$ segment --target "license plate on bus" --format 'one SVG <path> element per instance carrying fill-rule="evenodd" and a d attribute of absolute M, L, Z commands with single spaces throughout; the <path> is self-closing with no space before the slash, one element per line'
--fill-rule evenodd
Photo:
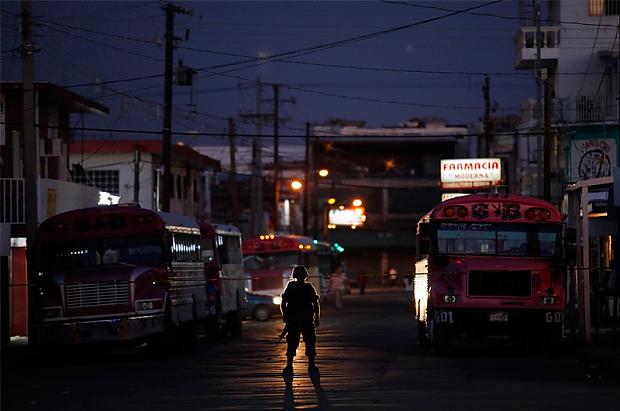
<path fill-rule="evenodd" d="M 490 315 L 490 321 L 493 322 L 507 322 L 508 320 L 508 314 L 509 313 L 501 311 L 503 312 L 491 312 Z"/>

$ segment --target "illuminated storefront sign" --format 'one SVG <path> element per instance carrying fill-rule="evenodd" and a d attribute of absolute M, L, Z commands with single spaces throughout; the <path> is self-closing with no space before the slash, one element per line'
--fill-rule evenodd
<path fill-rule="evenodd" d="M 358 226 L 362 225 L 366 219 L 365 213 L 365 209 L 362 207 L 358 207 L 354 208 L 330 209 L 328 213 L 328 225 L 347 226 Z"/>
<path fill-rule="evenodd" d="M 442 193 L 442 198 L 441 200 L 442 202 L 450 199 L 468 195 L 472 194 L 470 193 L 461 193 L 453 192 L 455 193 L 449 192 L 451 193 Z"/>
<path fill-rule="evenodd" d="M 493 158 L 484 158 L 482 159 L 467 159 L 441 160 L 440 166 L 441 186 L 442 189 L 476 188 L 482 188 L 500 184 L 502 179 L 501 164 L 501 159 Z"/>

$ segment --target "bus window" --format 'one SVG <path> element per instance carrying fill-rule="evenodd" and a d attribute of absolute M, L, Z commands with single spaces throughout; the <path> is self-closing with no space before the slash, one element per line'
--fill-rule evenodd
<path fill-rule="evenodd" d="M 220 264 L 242 264 L 242 257 L 241 248 L 240 237 L 236 236 L 222 235 L 218 235 L 216 240 L 217 246 L 217 250 Z"/>

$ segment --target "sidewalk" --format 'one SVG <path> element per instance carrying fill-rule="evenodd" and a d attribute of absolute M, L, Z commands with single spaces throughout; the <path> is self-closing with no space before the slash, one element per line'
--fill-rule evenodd
<path fill-rule="evenodd" d="M 592 335 L 592 341 L 588 346 L 581 343 L 577 343 L 569 344 L 570 348 L 582 359 L 594 365 L 613 371 L 620 372 L 620 329 L 616 330 L 615 336 L 611 329 L 601 329 L 598 335 Z"/>

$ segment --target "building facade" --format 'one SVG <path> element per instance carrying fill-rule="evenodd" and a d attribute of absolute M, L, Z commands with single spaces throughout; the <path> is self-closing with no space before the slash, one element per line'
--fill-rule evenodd
<path fill-rule="evenodd" d="M 440 159 L 476 157 L 476 139 L 470 137 L 468 128 L 460 125 L 452 126 L 439 119 L 413 119 L 395 127 L 366 127 L 363 122 L 334 121 L 313 127 L 315 155 L 315 170 L 328 169 L 330 174 L 324 178 L 317 177 L 318 189 L 311 194 L 314 215 L 310 222 L 317 236 L 340 244 L 346 250 L 343 257 L 352 272 L 364 271 L 368 274 L 379 276 L 393 268 L 401 275 L 413 270 L 416 224 L 420 217 L 441 201 L 441 193 L 439 185 Z M 367 220 L 362 225 L 354 227 L 347 226 L 327 227 L 329 211 L 341 206 L 349 207 L 354 199 L 361 199 Z M 330 197 L 334 203 L 329 205 Z"/>
<path fill-rule="evenodd" d="M 579 312 L 574 314 L 579 326 L 571 327 L 588 342 L 593 329 L 604 324 L 609 315 L 607 280 L 611 272 L 619 270 L 615 261 L 619 250 L 617 213 L 609 213 L 614 169 L 620 166 L 619 128 L 620 122 L 619 72 L 620 68 L 619 45 L 620 2 L 613 0 L 593 0 L 573 1 L 560 0 L 547 2 L 519 1 L 520 26 L 515 37 L 516 54 L 515 69 L 530 70 L 540 67 L 543 79 L 541 105 L 534 98 L 525 103 L 522 129 L 520 166 L 522 193 L 542 197 L 540 159 L 550 162 L 551 201 L 560 206 L 567 218 L 568 227 L 576 230 L 575 257 L 568 248 L 568 265 L 572 268 L 568 277 L 570 307 L 579 307 Z M 542 2 L 540 33 L 537 37 L 536 6 Z M 547 145 L 539 144 L 546 129 L 548 138 Z M 546 158 L 541 151 L 541 147 L 550 152 Z M 532 156 L 532 146 L 538 154 Z"/>
<path fill-rule="evenodd" d="M 71 175 L 76 182 L 94 187 L 109 195 L 110 201 L 117 203 L 138 203 L 141 207 L 161 211 L 161 204 L 163 173 L 162 140 L 89 140 L 72 144 L 70 150 Z M 211 178 L 220 167 L 220 162 L 197 152 L 187 145 L 175 144 L 172 148 L 172 158 L 171 171 L 173 184 L 170 202 L 170 212 L 192 216 L 200 220 L 211 220 Z"/>

